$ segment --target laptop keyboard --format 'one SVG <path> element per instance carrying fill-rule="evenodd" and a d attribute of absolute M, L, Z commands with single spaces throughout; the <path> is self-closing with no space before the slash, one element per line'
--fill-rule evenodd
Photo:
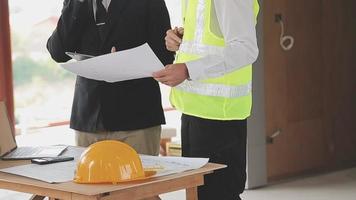
<path fill-rule="evenodd" d="M 43 146 L 41 147 L 19 147 L 14 150 L 3 158 L 4 159 L 18 159 L 46 157 L 55 157 L 60 155 L 66 148 L 66 146 Z"/>
<path fill-rule="evenodd" d="M 11 156 L 13 157 L 17 157 L 32 156 L 36 156 L 40 154 L 43 150 L 43 148 L 41 147 L 19 147 L 21 148 L 17 148 L 14 152 L 12 152 Z"/>

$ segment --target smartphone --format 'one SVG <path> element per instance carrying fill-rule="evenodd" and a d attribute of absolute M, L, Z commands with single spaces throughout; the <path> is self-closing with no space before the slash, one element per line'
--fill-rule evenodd
<path fill-rule="evenodd" d="M 71 57 L 73 59 L 79 61 L 95 57 L 93 56 L 84 54 L 69 52 L 65 52 L 66 54 L 67 55 Z"/>
<path fill-rule="evenodd" d="M 41 165 L 54 163 L 61 162 L 69 161 L 74 160 L 74 157 L 58 156 L 60 157 L 49 157 L 39 158 L 31 159 L 31 163 L 37 164 Z"/>

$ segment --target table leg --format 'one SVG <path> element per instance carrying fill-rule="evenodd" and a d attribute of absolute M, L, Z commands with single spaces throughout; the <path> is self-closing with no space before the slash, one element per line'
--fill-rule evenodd
<path fill-rule="evenodd" d="M 198 200 L 198 198 L 197 187 L 193 187 L 191 188 L 187 188 L 186 191 L 186 200 Z"/>
<path fill-rule="evenodd" d="M 160 196 L 154 196 L 156 197 L 152 197 L 141 199 L 139 200 L 162 200 L 158 197 Z"/>

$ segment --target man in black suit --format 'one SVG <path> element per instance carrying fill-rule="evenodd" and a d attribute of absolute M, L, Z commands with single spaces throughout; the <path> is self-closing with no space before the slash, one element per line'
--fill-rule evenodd
<path fill-rule="evenodd" d="M 166 31 L 171 28 L 169 16 L 164 0 L 64 0 L 63 10 L 57 26 L 47 43 L 47 47 L 53 59 L 58 62 L 67 62 L 70 58 L 64 52 L 75 52 L 97 56 L 108 53 L 114 49 L 118 51 L 129 49 L 148 43 L 158 57 L 164 65 L 172 63 L 174 55 L 166 49 L 164 39 Z M 152 78 L 147 78 L 111 83 L 89 79 L 78 76 L 76 80 L 70 127 L 76 130 L 76 140 L 78 145 L 87 146 L 99 140 L 112 139 L 124 141 L 134 147 L 139 153 L 155 155 L 159 154 L 159 146 L 161 127 L 165 122 L 161 101 L 161 96 L 158 83 Z"/>

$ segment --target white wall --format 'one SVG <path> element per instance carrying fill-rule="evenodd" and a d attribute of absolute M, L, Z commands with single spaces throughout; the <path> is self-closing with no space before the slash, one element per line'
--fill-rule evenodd
<path fill-rule="evenodd" d="M 248 124 L 247 128 L 248 132 L 247 155 L 247 179 L 246 188 L 250 189 L 253 188 L 260 187 L 267 184 L 266 142 L 265 125 L 265 107 L 264 84 L 263 46 L 263 28 L 262 30 L 263 22 L 263 12 L 264 11 L 260 10 L 257 28 L 258 42 L 260 52 L 259 57 L 253 66 L 253 104 L 252 115 L 248 120 Z M 259 0 L 261 9 L 262 7 L 263 0 Z"/>

